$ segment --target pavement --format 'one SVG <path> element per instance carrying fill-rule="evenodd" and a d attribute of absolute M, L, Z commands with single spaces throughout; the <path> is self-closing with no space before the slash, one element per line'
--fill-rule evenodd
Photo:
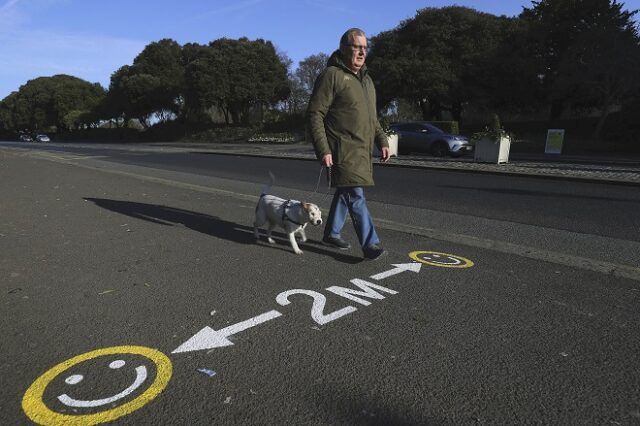
<path fill-rule="evenodd" d="M 439 158 L 427 155 L 403 155 L 394 157 L 385 165 L 393 167 L 403 167 L 454 170 L 458 172 L 465 172 L 533 176 L 544 178 L 579 180 L 584 181 L 613 183 L 627 185 L 640 185 L 640 156 L 611 156 L 587 154 L 581 155 L 560 155 L 519 153 L 511 151 L 508 162 L 499 164 L 475 162 L 472 155 L 459 158 Z M 256 156 L 275 158 L 288 158 L 310 160 L 315 160 L 315 155 L 310 144 L 303 142 L 289 144 L 259 143 L 156 143 L 150 145 L 185 148 L 192 151 L 213 152 L 221 154 Z"/>

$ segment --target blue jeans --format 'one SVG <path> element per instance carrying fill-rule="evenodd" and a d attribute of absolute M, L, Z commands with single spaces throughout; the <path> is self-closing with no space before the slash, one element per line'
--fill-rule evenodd
<path fill-rule="evenodd" d="M 367 207 L 363 187 L 345 187 L 343 188 L 336 188 L 327 221 L 324 234 L 332 237 L 339 238 L 342 229 L 346 220 L 347 213 L 351 214 L 350 215 L 362 249 L 373 244 L 379 244 L 380 242 L 371 217 Z"/>

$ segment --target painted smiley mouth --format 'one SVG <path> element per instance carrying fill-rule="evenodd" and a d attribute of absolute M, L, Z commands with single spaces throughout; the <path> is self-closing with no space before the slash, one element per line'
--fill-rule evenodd
<path fill-rule="evenodd" d="M 442 258 L 439 256 L 434 256 L 430 258 L 426 256 L 425 260 L 448 265 L 458 265 L 462 263 L 462 261 L 458 259 L 451 258 L 451 257 L 446 258 Z"/>
<path fill-rule="evenodd" d="M 148 376 L 146 366 L 139 366 L 135 369 L 136 373 L 136 378 L 133 384 L 132 384 L 121 392 L 108 398 L 93 400 L 79 400 L 71 397 L 66 394 L 59 395 L 58 400 L 67 406 L 79 408 L 86 408 L 99 407 L 119 400 L 125 397 L 142 385 Z M 67 380 L 67 384 L 77 384 L 83 379 L 83 375 L 76 375 L 74 376 L 70 376 Z M 115 361 L 109 368 L 120 368 L 124 363 L 122 360 L 121 363 L 115 364 L 119 361 Z"/>

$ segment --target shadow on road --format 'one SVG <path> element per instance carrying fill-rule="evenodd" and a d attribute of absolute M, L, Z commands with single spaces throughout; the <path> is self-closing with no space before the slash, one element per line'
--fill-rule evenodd
<path fill-rule="evenodd" d="M 227 221 L 214 216 L 176 208 L 160 205 L 118 200 L 95 198 L 84 198 L 84 200 L 92 202 L 98 206 L 118 213 L 164 226 L 172 226 L 176 224 L 181 224 L 190 229 L 215 237 L 242 244 L 256 244 L 253 234 L 253 227 Z M 324 248 L 320 242 L 309 240 L 302 244 L 302 250 L 331 256 L 341 262 L 353 264 L 361 262 L 361 258 L 343 254 Z M 292 251 L 289 245 L 288 238 L 284 233 L 273 232 L 273 237 L 280 240 L 278 245 L 265 244 L 266 247 L 279 249 L 287 251 Z"/>

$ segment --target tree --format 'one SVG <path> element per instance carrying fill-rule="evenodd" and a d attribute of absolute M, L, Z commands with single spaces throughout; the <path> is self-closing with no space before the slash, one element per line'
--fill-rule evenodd
<path fill-rule="evenodd" d="M 291 114 L 299 114 L 305 111 L 317 77 L 326 67 L 329 57 L 326 53 L 319 53 L 307 57 L 299 62 L 298 66 L 294 72 L 290 72 L 288 76 L 289 82 L 290 94 L 286 102 L 288 106 L 288 112 Z"/>
<path fill-rule="evenodd" d="M 112 74 L 109 91 L 109 97 L 104 110 L 116 115 L 112 117 L 125 117 L 125 122 L 130 118 L 135 117 L 147 128 L 154 117 L 164 121 L 171 117 L 181 115 L 184 102 L 183 96 L 185 81 L 182 48 L 178 43 L 170 39 L 163 39 L 157 42 L 149 43 L 134 60 L 132 66 L 123 66 Z"/>
<path fill-rule="evenodd" d="M 381 101 L 387 103 L 397 97 L 409 99 L 420 105 L 424 119 L 441 118 L 444 110 L 450 111 L 455 119 L 459 120 L 465 105 L 485 95 L 485 84 L 479 77 L 487 57 L 493 55 L 499 44 L 502 18 L 464 7 L 453 6 L 438 9 L 434 8 L 420 9 L 414 18 L 403 21 L 396 29 L 382 33 L 372 39 L 372 51 L 368 61 L 379 91 Z"/>
<path fill-rule="evenodd" d="M 328 55 L 324 53 L 320 53 L 308 56 L 300 62 L 298 67 L 295 72 L 295 76 L 299 82 L 304 95 L 303 102 L 305 106 L 308 102 L 317 78 L 326 67 L 329 59 Z"/>
<path fill-rule="evenodd" d="M 54 126 L 59 130 L 73 130 L 77 124 L 68 118 L 70 114 L 78 114 L 91 111 L 105 96 L 105 90 L 97 83 L 91 83 L 73 76 L 63 75 L 57 75 L 50 77 L 42 77 L 31 80 L 3 100 L 1 108 L 7 130 L 29 129 L 35 131 L 49 127 Z"/>
<path fill-rule="evenodd" d="M 144 76 L 142 80 L 149 84 L 148 95 L 156 106 L 158 117 L 162 120 L 167 112 L 179 115 L 183 104 L 182 94 L 184 90 L 184 66 L 181 46 L 175 41 L 171 39 L 163 39 L 146 46 L 143 50 L 134 60 L 133 65 L 135 73 Z"/>
<path fill-rule="evenodd" d="M 635 67 L 637 73 L 638 34 L 633 18 L 637 11 L 623 11 L 623 4 L 613 0 L 542 0 L 533 2 L 534 7 L 530 9 L 525 8 L 521 17 L 531 25 L 534 52 L 538 62 L 538 71 L 543 81 L 547 99 L 550 105 L 550 120 L 558 120 L 567 106 L 584 105 L 590 104 L 602 108 L 602 120 L 606 119 L 610 106 L 620 101 L 621 94 L 630 89 L 633 78 L 629 79 L 630 71 Z"/>
<path fill-rule="evenodd" d="M 100 109 L 104 118 L 115 119 L 120 122 L 127 123 L 131 118 L 136 118 L 147 128 L 150 124 L 150 119 L 158 108 L 151 93 L 158 88 L 158 80 L 148 74 L 138 74 L 132 66 L 125 65 L 112 74 L 108 95 Z"/>
<path fill-rule="evenodd" d="M 210 120 L 210 116 L 207 111 L 213 107 L 217 107 L 217 99 L 215 93 L 221 89 L 218 86 L 219 79 L 216 71 L 221 65 L 220 58 L 216 58 L 209 46 L 196 43 L 186 43 L 182 49 L 182 62 L 184 65 L 184 73 L 185 82 L 183 96 L 184 94 L 184 112 L 183 117 L 188 121 L 194 123 L 205 123 Z"/>
<path fill-rule="evenodd" d="M 477 94 L 475 104 L 482 109 L 493 111 L 499 110 L 511 112 L 531 113 L 545 107 L 543 90 L 536 58 L 531 53 L 530 28 L 527 21 L 517 18 L 501 18 L 500 23 L 499 37 L 497 47 L 480 58 L 478 65 L 473 70 L 476 74 L 479 90 Z"/>
<path fill-rule="evenodd" d="M 18 95 L 18 91 L 14 91 L 0 102 L 0 132 L 4 133 L 8 133 L 18 129 L 14 121 L 15 109 Z"/>
<path fill-rule="evenodd" d="M 640 42 L 637 35 L 630 32 L 611 31 L 604 27 L 598 27 L 580 37 L 579 43 L 585 47 L 578 52 L 573 51 L 576 68 L 580 70 L 577 76 L 575 84 L 583 88 L 576 94 L 574 104 L 579 106 L 596 107 L 601 113 L 595 130 L 594 137 L 600 140 L 606 120 L 615 107 L 620 106 L 637 95 L 640 84 L 638 73 L 640 69 Z"/>
<path fill-rule="evenodd" d="M 187 91 L 190 105 L 206 109 L 212 106 L 217 106 L 223 111 L 227 124 L 246 122 L 251 108 L 261 111 L 265 105 L 272 105 L 287 98 L 290 91 L 288 84 L 286 65 L 280 60 L 272 43 L 261 39 L 251 41 L 246 38 L 235 40 L 223 38 L 212 42 L 205 48 L 191 47 L 192 59 L 187 65 L 186 79 L 188 87 Z"/>

